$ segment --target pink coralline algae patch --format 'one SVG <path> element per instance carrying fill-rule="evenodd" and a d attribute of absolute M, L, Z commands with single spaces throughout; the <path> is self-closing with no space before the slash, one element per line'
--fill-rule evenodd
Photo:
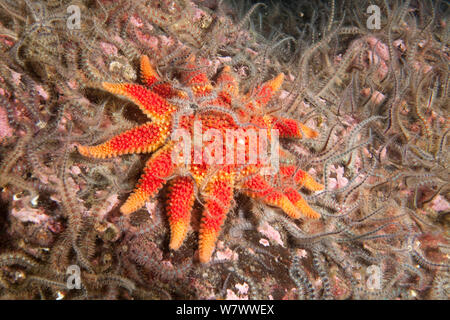
<path fill-rule="evenodd" d="M 424 73 L 424 74 L 429 72 L 433 68 L 428 64 L 423 62 L 417 61 L 416 60 L 413 64 L 413 66 L 416 70 L 416 71 Z"/>
<path fill-rule="evenodd" d="M 229 248 L 224 246 L 224 245 L 223 241 L 218 241 L 217 246 L 217 248 L 215 258 L 216 261 L 229 260 L 233 261 L 237 261 L 238 259 L 238 254 Z"/>
<path fill-rule="evenodd" d="M 303 249 L 297 249 L 296 252 L 297 256 L 302 259 L 307 257 L 308 255 L 307 251 Z"/>
<path fill-rule="evenodd" d="M 149 214 L 150 218 L 152 218 L 155 212 L 156 208 L 156 202 L 154 201 L 148 201 L 147 203 L 146 201 L 145 207 L 147 211 Z"/>
<path fill-rule="evenodd" d="M 36 85 L 36 87 L 35 87 L 37 92 L 44 100 L 48 100 L 49 99 L 49 95 L 45 89 L 40 85 Z"/>
<path fill-rule="evenodd" d="M 246 283 L 242 283 L 244 284 L 237 283 L 235 286 L 238 291 L 239 294 L 241 295 L 245 295 L 247 294 L 249 289 L 249 285 Z"/>
<path fill-rule="evenodd" d="M 266 222 L 264 222 L 258 229 L 258 231 L 269 239 L 281 246 L 284 247 L 284 244 L 281 238 L 281 236 L 279 232 Z"/>
<path fill-rule="evenodd" d="M 158 37 L 145 34 L 139 30 L 136 30 L 136 35 L 140 41 L 148 45 L 150 49 L 156 50 L 160 41 L 159 41 Z"/>
<path fill-rule="evenodd" d="M 445 198 L 440 195 L 438 195 L 432 202 L 432 209 L 436 211 L 449 211 L 450 209 L 450 204 Z"/>
<path fill-rule="evenodd" d="M 371 67 L 375 67 L 375 74 L 376 78 L 380 81 L 384 79 L 388 75 L 390 59 L 388 46 L 379 39 L 373 36 L 369 36 L 364 38 L 355 40 L 352 46 L 358 49 L 367 48 L 364 52 L 364 59 L 361 61 L 363 65 L 358 67 L 368 68 Z M 337 56 L 335 60 L 338 62 L 342 61 L 342 56 Z"/>
<path fill-rule="evenodd" d="M 336 178 L 330 178 L 329 187 L 329 189 L 338 189 L 346 186 L 348 182 L 348 179 L 343 176 L 344 172 L 344 168 L 341 166 L 336 167 L 330 171 L 333 172 L 333 170 L 336 174 Z"/>
<path fill-rule="evenodd" d="M 379 39 L 378 38 L 372 36 L 368 36 L 366 40 L 370 47 L 374 52 L 374 53 L 382 59 L 386 61 L 389 61 L 389 51 L 388 46 Z"/>
<path fill-rule="evenodd" d="M 100 46 L 106 54 L 111 55 L 117 55 L 118 51 L 116 46 L 113 45 L 105 42 L 100 42 Z"/>
<path fill-rule="evenodd" d="M 142 27 L 143 25 L 143 24 L 142 20 L 136 17 L 132 16 L 130 19 L 130 22 L 133 26 L 138 27 Z M 152 26 L 150 30 L 154 29 L 153 28 Z"/>
<path fill-rule="evenodd" d="M 370 101 L 376 105 L 380 105 L 385 99 L 385 95 L 380 92 L 376 90 L 373 90 L 373 91 L 369 88 L 365 88 L 361 90 L 361 94 L 366 97 L 370 95 Z"/>
<path fill-rule="evenodd" d="M 13 208 L 11 212 L 12 216 L 18 219 L 23 222 L 30 222 L 38 224 L 40 224 L 48 220 L 49 216 L 45 214 L 43 209 L 36 209 L 24 207 L 18 210 L 14 208 Z"/>
<path fill-rule="evenodd" d="M 227 289 L 227 293 L 226 300 L 249 300 L 249 298 L 247 294 L 248 288 L 248 284 L 244 283 L 245 284 L 239 284 L 239 283 L 235 285 L 235 286 L 238 291 L 237 295 L 233 290 Z"/>
<path fill-rule="evenodd" d="M 10 137 L 13 135 L 13 131 L 12 129 L 9 125 L 7 116 L 6 112 L 3 107 L 0 106 L 0 144 L 5 137 Z"/>

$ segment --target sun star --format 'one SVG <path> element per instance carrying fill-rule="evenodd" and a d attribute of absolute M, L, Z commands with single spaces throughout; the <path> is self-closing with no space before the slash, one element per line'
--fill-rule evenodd
<path fill-rule="evenodd" d="M 248 162 L 253 151 L 259 155 L 261 143 L 251 147 L 251 137 L 245 133 L 266 131 L 268 139 L 272 142 L 273 130 L 277 130 L 279 138 L 313 138 L 317 136 L 317 132 L 293 119 L 275 116 L 264 111 L 264 108 L 283 83 L 284 74 L 280 74 L 273 79 L 264 83 L 248 94 L 240 94 L 237 82 L 228 66 L 224 67 L 213 85 L 192 59 L 188 61 L 180 80 L 187 90 L 179 89 L 161 81 L 147 56 L 141 56 L 142 84 L 102 82 L 102 87 L 112 94 L 124 97 L 136 104 L 149 119 L 146 123 L 124 132 L 97 146 L 78 146 L 79 153 L 87 157 L 103 158 L 135 153 L 153 153 L 146 163 L 141 177 L 135 189 L 120 209 L 122 214 L 128 215 L 139 209 L 167 183 L 169 187 L 168 193 L 167 210 L 171 233 L 170 248 L 176 251 L 182 244 L 187 234 L 192 209 L 196 198 L 202 203 L 203 209 L 199 232 L 199 259 L 203 264 L 210 260 L 222 226 L 231 207 L 235 190 L 269 205 L 280 208 L 293 219 L 303 216 L 316 219 L 321 216 L 309 206 L 298 191 L 302 186 L 313 191 L 322 190 L 323 186 L 302 170 L 286 161 L 290 156 L 284 149 L 279 150 L 280 163 L 278 172 L 268 175 L 262 171 L 267 168 L 267 164 L 258 157 L 256 162 Z M 187 156 L 176 148 L 178 141 L 173 139 L 175 130 L 183 130 L 193 137 L 195 124 L 200 124 L 202 135 L 213 129 L 225 136 L 227 131 L 240 131 L 245 137 L 236 143 L 246 147 L 245 163 L 212 162 L 205 158 L 200 161 L 178 161 L 174 154 Z M 215 148 L 210 154 L 213 158 L 219 154 Z M 229 152 L 229 145 L 223 146 L 224 152 Z M 190 156 L 195 157 L 195 145 Z M 180 105 L 188 106 L 181 109 Z"/>

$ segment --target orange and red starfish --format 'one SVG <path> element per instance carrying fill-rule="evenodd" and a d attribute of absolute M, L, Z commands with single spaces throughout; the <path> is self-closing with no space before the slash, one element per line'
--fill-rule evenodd
<path fill-rule="evenodd" d="M 203 135 L 209 130 L 214 129 L 224 137 L 228 131 L 239 131 L 245 134 L 253 130 L 265 131 L 270 141 L 276 129 L 280 138 L 300 138 L 304 135 L 309 138 L 317 137 L 317 132 L 292 119 L 265 114 L 264 108 L 283 82 L 283 74 L 259 86 L 250 94 L 240 95 L 238 84 L 229 67 L 224 67 L 213 86 L 205 74 L 194 64 L 194 60 L 189 61 L 180 79 L 186 89 L 179 89 L 160 81 L 147 56 L 142 56 L 141 61 L 141 72 L 144 85 L 125 83 L 102 83 L 103 88 L 113 94 L 122 96 L 132 101 L 147 115 L 150 121 L 125 132 L 97 146 L 78 146 L 79 152 L 85 156 L 102 158 L 134 153 L 153 153 L 145 166 L 144 171 L 134 191 L 120 209 L 123 214 L 127 215 L 139 209 L 168 182 L 169 186 L 167 209 L 171 231 L 170 248 L 176 250 L 182 245 L 188 230 L 192 208 L 196 197 L 204 206 L 199 233 L 199 258 L 202 263 L 210 261 L 220 230 L 231 207 L 235 189 L 266 204 L 279 207 L 292 218 L 298 218 L 302 215 L 311 218 L 317 218 L 321 216 L 307 204 L 298 191 L 302 186 L 314 191 L 324 189 L 311 176 L 294 165 L 287 165 L 282 160 L 278 172 L 268 178 L 262 171 L 267 165 L 260 159 L 250 164 L 248 160 L 252 151 L 257 153 L 262 143 L 252 149 L 250 134 L 236 143 L 245 146 L 246 154 L 244 163 L 216 163 L 202 159 L 198 161 L 178 161 L 179 156 L 187 156 L 181 150 L 175 158 L 177 142 L 173 137 L 175 130 L 182 130 L 193 137 L 196 123 L 201 125 L 200 131 Z M 284 159 L 289 156 L 285 151 L 280 150 L 279 158 Z M 219 153 L 215 148 L 210 154 L 213 158 Z M 271 181 L 282 181 L 276 187 Z M 190 156 L 194 157 L 195 150 L 190 150 Z"/>

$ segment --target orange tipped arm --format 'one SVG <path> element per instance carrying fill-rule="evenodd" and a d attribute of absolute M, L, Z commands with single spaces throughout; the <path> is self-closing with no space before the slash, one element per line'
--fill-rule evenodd
<path fill-rule="evenodd" d="M 154 84 L 160 80 L 156 71 L 151 64 L 149 59 L 147 55 L 142 55 L 140 61 L 141 73 L 142 81 L 150 87 Z"/>
<path fill-rule="evenodd" d="M 257 105 L 261 106 L 265 106 L 279 89 L 281 86 L 284 80 L 284 74 L 281 72 L 278 76 L 273 79 L 266 82 L 260 86 L 256 89 L 257 92 L 255 98 Z"/>
<path fill-rule="evenodd" d="M 318 133 L 314 130 L 293 119 L 283 118 L 277 117 L 273 117 L 271 121 L 272 121 L 273 125 L 273 129 L 279 130 L 279 136 L 282 138 L 302 138 L 304 134 L 304 136 L 308 138 L 314 138 L 318 136 Z"/>
<path fill-rule="evenodd" d="M 237 81 L 231 72 L 231 68 L 229 66 L 225 66 L 217 79 L 217 83 L 216 87 L 219 87 L 221 90 L 219 94 L 219 96 L 223 99 L 225 103 L 230 104 L 231 104 L 232 97 L 236 97 L 238 95 L 239 91 L 239 86 Z"/>
<path fill-rule="evenodd" d="M 306 172 L 300 169 L 295 166 L 280 166 L 280 173 L 282 177 L 283 181 L 290 183 L 293 182 L 299 187 L 304 187 L 312 191 L 319 191 L 324 189 L 323 185 L 315 181 L 313 177 Z"/>
<path fill-rule="evenodd" d="M 151 123 L 146 123 L 142 125 L 122 133 L 114 137 L 108 141 L 96 146 L 78 146 L 78 149 L 81 154 L 85 156 L 99 158 L 104 158 L 113 157 L 119 155 L 135 153 L 144 153 L 153 152 L 162 145 L 169 133 L 168 128 L 159 124 Z"/>
<path fill-rule="evenodd" d="M 165 147 L 157 151 L 147 162 L 145 166 L 144 171 L 134 191 L 120 209 L 121 212 L 126 215 L 136 211 L 140 208 L 153 196 L 157 193 L 166 182 L 165 178 L 169 177 L 173 173 L 174 167 L 172 163 L 172 150 L 173 148 L 170 144 Z"/>
<path fill-rule="evenodd" d="M 205 204 L 200 226 L 199 239 L 199 258 L 201 263 L 208 263 L 214 250 L 217 239 L 228 212 L 231 206 L 231 202 L 233 198 L 233 177 L 227 170 L 223 170 L 213 177 L 208 183 L 204 196 Z"/>
<path fill-rule="evenodd" d="M 194 183 L 190 177 L 178 177 L 170 185 L 168 201 L 167 202 L 167 210 L 171 232 L 171 237 L 169 247 L 173 250 L 177 250 L 182 245 L 187 233 L 190 221 L 191 213 L 194 201 Z"/>
<path fill-rule="evenodd" d="M 309 218 L 316 219 L 320 218 L 321 215 L 310 207 L 304 199 L 296 189 L 289 187 L 284 190 L 284 193 L 287 197 L 303 215 Z"/>
<path fill-rule="evenodd" d="M 151 64 L 148 56 L 144 55 L 140 59 L 142 81 L 154 92 L 164 98 L 171 98 L 179 95 L 178 91 L 172 88 L 169 83 L 160 83 L 160 79 L 156 71 Z"/>
<path fill-rule="evenodd" d="M 163 97 L 140 85 L 132 84 L 118 84 L 103 82 L 102 84 L 103 88 L 113 94 L 124 96 L 134 103 L 148 116 L 155 121 L 167 120 L 170 115 L 174 112 L 176 108 L 168 103 Z"/>
<path fill-rule="evenodd" d="M 286 214 L 295 219 L 300 217 L 301 213 L 289 199 L 285 194 L 271 186 L 261 175 L 256 175 L 245 181 L 243 187 L 242 191 L 249 196 L 255 199 L 262 201 L 266 204 L 276 206 L 282 209 Z"/>

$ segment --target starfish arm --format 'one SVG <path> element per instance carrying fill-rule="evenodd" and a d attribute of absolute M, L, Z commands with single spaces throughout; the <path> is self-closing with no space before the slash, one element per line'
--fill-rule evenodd
<path fill-rule="evenodd" d="M 104 82 L 102 84 L 103 88 L 113 94 L 124 96 L 134 103 L 149 117 L 156 122 L 163 122 L 167 121 L 176 108 L 168 103 L 163 97 L 140 85 L 127 83 L 119 84 Z"/>
<path fill-rule="evenodd" d="M 284 193 L 287 197 L 298 209 L 302 214 L 310 218 L 316 219 L 320 218 L 320 214 L 311 208 L 298 191 L 293 188 L 289 187 L 284 190 Z"/>
<path fill-rule="evenodd" d="M 143 83 L 150 87 L 152 91 L 158 94 L 164 98 L 171 98 L 179 95 L 178 91 L 174 89 L 167 83 L 162 83 L 156 71 L 150 62 L 148 56 L 144 55 L 140 59 L 141 72 L 141 76 Z"/>
<path fill-rule="evenodd" d="M 142 125 L 124 132 L 101 144 L 96 146 L 78 146 L 78 149 L 81 154 L 85 156 L 97 158 L 104 158 L 113 157 L 119 155 L 135 153 L 146 153 L 153 152 L 163 144 L 169 133 L 169 129 L 167 125 L 165 126 L 161 124 L 148 122 Z"/>
<path fill-rule="evenodd" d="M 278 76 L 264 83 L 260 86 L 256 88 L 255 100 L 256 104 L 259 108 L 266 105 L 277 91 L 278 91 L 282 84 L 284 80 L 284 74 L 280 73 Z"/>
<path fill-rule="evenodd" d="M 195 64 L 195 57 L 193 55 L 186 66 L 187 71 L 182 75 L 182 80 L 184 84 L 192 88 L 195 96 L 204 96 L 209 94 L 212 90 L 212 86 L 207 76 L 203 71 L 199 70 L 199 65 Z"/>
<path fill-rule="evenodd" d="M 237 81 L 231 72 L 231 68 L 229 66 L 225 66 L 217 79 L 216 83 L 216 87 L 220 88 L 219 96 L 226 104 L 230 105 L 233 97 L 237 97 L 239 93 L 239 86 Z"/>
<path fill-rule="evenodd" d="M 171 183 L 167 203 L 167 210 L 171 233 L 171 237 L 169 247 L 173 250 L 177 250 L 182 244 L 186 235 L 190 221 L 191 212 L 194 201 L 194 183 L 190 177 L 178 177 Z"/>
<path fill-rule="evenodd" d="M 246 180 L 241 188 L 244 193 L 252 198 L 260 200 L 269 205 L 277 206 L 283 210 L 286 214 L 295 219 L 300 217 L 300 212 L 285 194 L 271 186 L 264 178 L 263 176 L 257 174 Z"/>
<path fill-rule="evenodd" d="M 147 162 L 145 166 L 144 171 L 138 183 L 136 188 L 119 210 L 124 214 L 127 215 L 137 210 L 143 206 L 145 202 L 149 200 L 152 196 L 156 194 L 166 182 L 165 178 L 169 177 L 173 173 L 174 167 L 172 161 L 172 145 L 170 143 L 156 152 Z"/>
<path fill-rule="evenodd" d="M 214 176 L 208 183 L 206 187 L 204 197 L 205 199 L 204 210 L 201 221 L 199 233 L 199 259 L 201 263 L 208 263 L 211 257 L 222 226 L 225 220 L 227 214 L 230 208 L 233 197 L 233 177 L 227 170 L 223 170 Z"/>
<path fill-rule="evenodd" d="M 278 117 L 273 117 L 272 121 L 273 125 L 273 129 L 279 130 L 279 136 L 282 138 L 302 138 L 304 134 L 308 138 L 314 138 L 318 136 L 318 133 L 314 130 L 293 119 L 284 118 Z"/>
<path fill-rule="evenodd" d="M 144 55 L 142 55 L 140 61 L 141 75 L 142 81 L 150 87 L 154 84 L 160 80 L 156 71 L 151 64 L 148 56 Z"/>
<path fill-rule="evenodd" d="M 312 191 L 319 191 L 324 189 L 323 185 L 315 181 L 315 180 L 311 175 L 295 166 L 280 166 L 280 173 L 284 181 L 290 180 L 295 182 L 299 187 L 305 187 Z"/>

